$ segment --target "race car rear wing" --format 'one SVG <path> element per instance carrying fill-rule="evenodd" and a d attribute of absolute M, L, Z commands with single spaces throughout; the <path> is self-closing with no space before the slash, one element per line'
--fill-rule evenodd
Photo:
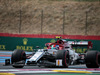
<path fill-rule="evenodd" d="M 89 49 L 91 49 L 93 47 L 93 43 L 90 41 L 78 41 L 80 42 L 74 41 L 69 41 L 67 42 L 73 46 L 71 47 L 79 47 L 77 46 L 81 47 L 82 46 L 83 47 L 84 46 L 88 48 Z"/>

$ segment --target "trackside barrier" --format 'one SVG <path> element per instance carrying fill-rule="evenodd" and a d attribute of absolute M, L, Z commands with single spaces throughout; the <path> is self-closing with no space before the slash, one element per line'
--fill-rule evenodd
<path fill-rule="evenodd" d="M 78 41 L 76 42 L 83 41 L 91 41 L 93 43 L 93 47 L 92 50 L 96 50 L 100 51 L 100 44 L 99 46 L 100 42 L 100 36 L 88 36 L 74 35 L 53 35 L 39 34 L 14 34 L 4 33 L 0 33 L 0 50 L 11 50 L 11 51 L 15 49 L 21 49 L 27 51 L 36 51 L 36 46 L 39 46 L 41 48 L 45 48 L 45 43 L 51 42 L 55 42 L 56 41 L 55 36 L 60 36 L 64 39 L 68 41 Z M 81 53 L 82 53 L 88 49 L 85 47 L 78 47 L 73 49 L 77 50 L 75 51 Z"/>

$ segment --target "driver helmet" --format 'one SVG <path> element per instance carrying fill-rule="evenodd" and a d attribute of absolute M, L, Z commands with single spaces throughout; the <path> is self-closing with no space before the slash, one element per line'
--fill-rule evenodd
<path fill-rule="evenodd" d="M 57 49 L 58 50 L 59 49 L 59 45 L 51 45 L 51 49 Z"/>

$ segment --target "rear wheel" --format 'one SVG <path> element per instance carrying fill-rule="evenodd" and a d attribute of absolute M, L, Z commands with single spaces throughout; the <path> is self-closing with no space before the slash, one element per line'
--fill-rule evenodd
<path fill-rule="evenodd" d="M 100 64 L 100 53 L 97 51 L 88 51 L 86 54 L 85 60 L 87 68 L 99 68 Z"/>
<path fill-rule="evenodd" d="M 11 58 L 11 62 L 13 66 L 13 67 L 17 68 L 21 68 L 24 67 L 24 66 L 26 59 L 26 55 L 25 51 L 16 49 L 16 50 L 13 51 Z M 21 63 L 17 64 L 17 67 L 16 64 L 18 62 L 19 62 L 22 61 Z M 21 64 L 22 64 L 24 65 L 20 65 Z"/>
<path fill-rule="evenodd" d="M 60 50 L 57 52 L 56 59 L 62 59 L 62 61 L 63 67 L 64 67 L 68 68 L 69 62 L 69 52 L 66 50 Z"/>

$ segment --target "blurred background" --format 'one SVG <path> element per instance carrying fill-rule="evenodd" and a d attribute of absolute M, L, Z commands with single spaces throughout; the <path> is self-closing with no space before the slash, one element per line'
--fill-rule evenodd
<path fill-rule="evenodd" d="M 62 34 L 69 35 L 100 35 L 100 0 L 0 0 L 0 33 L 13 33 L 36 34 L 59 34 L 64 35 Z"/>

